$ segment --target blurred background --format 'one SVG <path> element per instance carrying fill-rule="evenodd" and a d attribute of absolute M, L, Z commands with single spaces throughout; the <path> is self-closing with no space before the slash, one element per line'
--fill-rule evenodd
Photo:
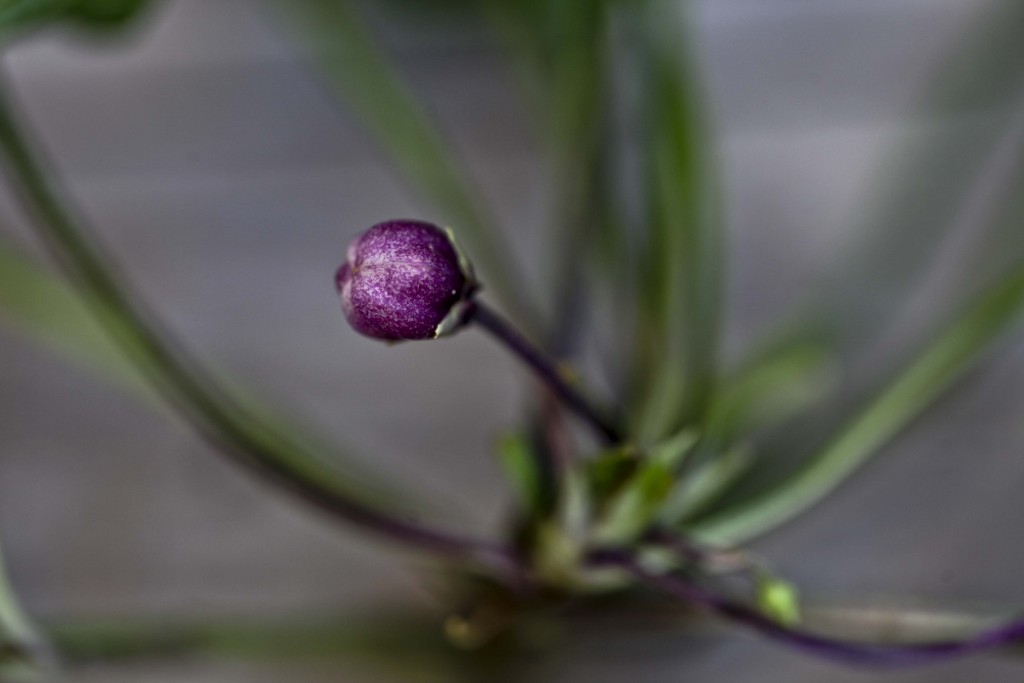
<path fill-rule="evenodd" d="M 385 346 L 359 337 L 343 322 L 331 279 L 351 237 L 381 219 L 408 216 L 442 219 L 415 199 L 345 105 L 328 90 L 271 9 L 257 0 L 172 0 L 158 3 L 132 31 L 112 43 L 54 31 L 18 43 L 6 56 L 9 79 L 69 188 L 128 275 L 178 337 L 233 380 L 361 453 L 373 469 L 396 476 L 452 511 L 447 522 L 491 534 L 506 511 L 506 488 L 492 454 L 494 439 L 519 416 L 529 387 L 511 360 L 479 334 L 465 333 L 443 343 Z M 283 500 L 218 458 L 178 420 L 45 349 L 10 325 L 0 324 L 0 518 L 10 572 L 30 611 L 45 620 L 155 615 L 272 616 L 371 612 L 389 606 L 437 604 L 418 562 Z M 896 345 L 946 293 L 1007 178 L 1019 168 L 1021 90 L 982 94 L 951 112 L 918 106 L 960 41 L 993 2 L 953 0 L 698 0 L 691 3 L 700 69 L 707 88 L 724 176 L 729 233 L 728 352 L 737 356 L 811 291 L 848 246 L 897 142 L 939 125 L 970 154 L 974 141 L 998 132 L 1001 142 L 978 163 L 978 183 L 948 218 L 956 227 L 937 252 L 936 266 L 887 340 Z M 1024 609 L 1024 548 L 1018 537 L 1024 506 L 1024 339 L 1018 337 L 825 504 L 756 545 L 811 598 L 941 602 Z M 459 14 L 386 3 L 372 7 L 373 24 L 414 90 L 437 117 L 513 236 L 521 258 L 536 272 L 550 194 L 549 170 L 517 80 L 485 26 Z M 926 670 L 880 674 L 838 669 L 744 636 L 709 640 L 704 647 L 641 634 L 615 647 L 568 653 L 558 661 L 555 681 L 898 681 L 1021 680 L 1020 661 L 991 656 Z M 355 664 L 289 665 L 191 660 L 87 668 L 76 681 L 403 681 Z M 0 232 L 35 250 L 23 218 L 5 189 L 0 201 Z M 884 281 L 862 295 L 885 304 Z M 923 200 L 942 208 L 942 181 Z M 908 226 L 889 225 L 895 246 Z"/>

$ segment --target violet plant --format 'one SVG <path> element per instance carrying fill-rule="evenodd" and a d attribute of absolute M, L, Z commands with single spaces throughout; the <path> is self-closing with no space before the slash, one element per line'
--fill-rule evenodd
<path fill-rule="evenodd" d="M 699 80 L 678 45 L 686 35 L 678 3 L 664 1 L 466 2 L 497 26 L 538 101 L 561 191 L 554 209 L 553 252 L 558 255 L 548 303 L 533 302 L 496 224 L 426 112 L 402 85 L 354 4 L 346 0 L 271 3 L 298 37 L 337 50 L 321 64 L 415 188 L 450 220 L 450 230 L 416 219 L 395 219 L 370 227 L 352 242 L 335 276 L 342 312 L 356 331 L 380 341 L 413 343 L 479 328 L 515 355 L 540 386 L 530 424 L 501 443 L 499 455 L 516 494 L 514 523 L 490 539 L 475 538 L 400 514 L 339 471 L 310 437 L 222 386 L 169 334 L 111 263 L 52 171 L 18 111 L 9 84 L 0 89 L 0 153 L 11 190 L 70 284 L 59 284 L 43 267 L 4 246 L 0 308 L 11 321 L 166 401 L 225 455 L 278 490 L 358 530 L 430 556 L 464 580 L 463 604 L 438 628 L 457 651 L 492 649 L 536 615 L 573 601 L 644 595 L 729 622 L 811 655 L 866 667 L 928 664 L 1019 643 L 1024 637 L 1024 617 L 973 629 L 924 629 L 896 640 L 848 636 L 820 629 L 792 585 L 743 545 L 817 505 L 976 365 L 1024 317 L 1024 254 L 1016 253 L 957 302 L 944 326 L 896 371 L 876 379 L 828 437 L 795 466 L 774 457 L 765 434 L 802 416 L 815 420 L 822 369 L 872 334 L 880 322 L 875 310 L 854 320 L 844 300 L 824 300 L 736 369 L 724 369 L 720 356 L 725 269 L 719 180 Z M 215 647 L 211 633 L 118 634 L 115 645 L 33 626 L 0 573 L 0 665 L 58 667 L 99 650 Z M 65 22 L 114 31 L 144 8 L 142 0 L 13 0 L 0 3 L 0 32 L 6 39 Z M 970 52 L 969 68 L 991 75 L 993 89 L 1009 88 L 1024 62 L 1024 4 L 1009 0 L 985 16 L 986 51 Z M 927 265 L 934 229 L 922 207 L 883 202 L 880 223 L 916 217 L 931 233 L 884 276 L 909 280 Z M 594 337 L 610 337 L 613 395 L 598 396 L 579 363 Z M 625 117 L 611 115 L 621 100 L 614 65 L 635 79 L 642 105 Z M 642 190 L 632 197 L 619 156 L 635 146 L 642 161 Z M 112 354 L 101 337 L 85 339 L 85 315 L 97 319 L 118 350 Z M 994 235 L 1019 234 L 1019 211 L 994 220 Z M 976 86 L 944 83 L 932 96 L 957 101 Z M 30 294 L 57 315 L 38 317 L 23 303 Z M 956 167 L 963 184 L 971 183 L 981 161 Z M 985 152 L 1006 143 L 995 133 Z M 599 325 L 602 312 L 614 318 L 613 326 Z"/>

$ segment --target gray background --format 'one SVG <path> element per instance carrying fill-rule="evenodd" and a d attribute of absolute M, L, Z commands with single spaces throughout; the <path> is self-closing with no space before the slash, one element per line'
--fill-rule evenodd
<path fill-rule="evenodd" d="M 376 467 L 453 506 L 453 523 L 487 532 L 500 520 L 505 489 L 489 452 L 494 437 L 517 416 L 527 388 L 513 364 L 479 335 L 388 348 L 359 338 L 343 324 L 330 279 L 351 235 L 384 217 L 431 214 L 415 203 L 349 114 L 328 96 L 259 3 L 246 0 L 166 1 L 124 44 L 100 46 L 50 34 L 18 45 L 7 57 L 9 76 L 73 192 L 129 274 L 182 339 L 246 387 L 350 445 Z M 0 325 L 0 514 L 12 573 L 32 612 L 49 616 L 172 614 L 283 614 L 350 610 L 379 603 L 430 602 L 414 563 L 274 496 L 215 457 L 186 428 Z M 707 0 L 696 4 L 703 63 L 715 103 L 730 206 L 732 281 L 731 347 L 740 348 L 797 299 L 842 242 L 878 161 L 938 60 L 979 3 L 962 0 Z M 1015 343 L 813 515 L 768 538 L 759 548 L 812 596 L 950 598 L 968 603 L 1024 605 L 1019 521 L 1024 510 L 1024 344 Z M 445 124 L 507 224 L 517 226 L 516 245 L 533 264 L 545 205 L 545 173 L 512 78 L 481 36 L 469 28 L 389 26 L 388 41 L 410 79 Z M 996 658 L 951 664 L 937 670 L 876 674 L 835 669 L 747 639 L 733 639 L 712 650 L 673 656 L 660 644 L 652 661 L 639 647 L 565 669 L 580 680 L 953 681 L 974 675 L 988 681 L 1021 680 L 1021 664 Z M 83 681 L 281 681 L 281 669 L 198 663 L 88 672 Z M 287 680 L 378 680 L 355 672 L 303 668 Z M 23 238 L 27 233 L 9 199 L 3 199 L 1 230 Z"/>

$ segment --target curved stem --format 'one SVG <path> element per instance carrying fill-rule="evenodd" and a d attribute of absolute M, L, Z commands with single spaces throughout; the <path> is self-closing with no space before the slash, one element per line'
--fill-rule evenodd
<path fill-rule="evenodd" d="M 617 444 L 623 440 L 622 434 L 618 427 L 565 379 L 553 362 L 537 347 L 528 340 L 506 320 L 483 303 L 475 299 L 468 303 L 464 319 L 467 322 L 474 322 L 480 326 L 501 342 L 532 369 L 546 386 L 574 412 L 580 417 L 608 444 Z"/>
<path fill-rule="evenodd" d="M 684 601 L 702 607 L 727 619 L 748 627 L 782 643 L 819 657 L 862 666 L 892 667 L 931 664 L 1012 644 L 1024 639 L 1024 618 L 1016 620 L 985 630 L 966 638 L 920 643 L 894 644 L 860 642 L 832 638 L 785 625 L 772 619 L 754 608 L 717 594 L 705 587 L 680 577 L 660 574 L 647 569 L 629 552 L 618 550 L 604 550 L 593 553 L 590 559 L 595 565 L 619 567 L 645 583 Z"/>
<path fill-rule="evenodd" d="M 318 457 L 270 428 L 264 420 L 229 397 L 194 361 L 172 345 L 108 262 L 47 175 L 39 153 L 28 144 L 26 135 L 5 92 L 0 86 L 0 151 L 13 187 L 27 212 L 33 216 L 35 229 L 112 336 L 158 391 L 204 436 L 224 454 L 276 486 L 322 511 L 386 538 L 440 556 L 470 560 L 505 569 L 515 563 L 509 551 L 502 547 L 440 531 L 390 515 L 357 498 Z"/>

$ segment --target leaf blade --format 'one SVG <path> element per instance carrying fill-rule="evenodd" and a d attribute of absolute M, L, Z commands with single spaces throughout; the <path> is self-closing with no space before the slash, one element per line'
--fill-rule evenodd
<path fill-rule="evenodd" d="M 735 544 L 776 527 L 822 499 L 919 415 L 955 381 L 971 368 L 996 340 L 1020 322 L 1024 314 L 1024 267 L 1020 267 L 989 289 L 906 369 L 897 379 L 858 415 L 828 444 L 779 486 L 694 523 L 689 528 L 694 534 L 710 543 Z"/>

